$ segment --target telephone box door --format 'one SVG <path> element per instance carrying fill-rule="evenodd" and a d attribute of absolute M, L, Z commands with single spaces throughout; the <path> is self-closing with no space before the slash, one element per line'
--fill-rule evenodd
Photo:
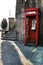
<path fill-rule="evenodd" d="M 30 22 L 29 27 L 30 27 L 29 34 L 29 41 L 34 42 L 36 41 L 36 18 L 37 17 L 34 16 L 30 17 L 29 24 Z"/>
<path fill-rule="evenodd" d="M 32 42 L 36 44 L 37 45 L 38 45 L 39 35 L 39 14 L 38 10 L 40 9 L 34 8 L 29 8 L 31 9 L 26 9 L 25 12 L 25 29 L 24 38 L 25 44 L 28 42 Z"/>

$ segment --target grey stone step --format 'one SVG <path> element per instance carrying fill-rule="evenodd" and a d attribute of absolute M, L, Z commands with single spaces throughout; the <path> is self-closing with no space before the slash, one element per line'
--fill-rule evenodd
<path fill-rule="evenodd" d="M 16 34 L 12 34 L 8 35 L 5 35 L 9 37 L 10 36 L 16 36 Z"/>
<path fill-rule="evenodd" d="M 16 32 L 11 33 L 13 32 L 9 33 L 6 35 L 12 34 L 16 34 Z"/>
<path fill-rule="evenodd" d="M 6 39 L 13 39 L 11 40 L 16 39 L 16 35 L 14 36 L 6 36 L 1 38 Z"/>
<path fill-rule="evenodd" d="M 5 38 L 17 38 L 15 37 L 2 37 Z"/>
<path fill-rule="evenodd" d="M 16 31 L 9 31 L 11 32 L 7 32 L 10 33 L 16 33 Z"/>
<path fill-rule="evenodd" d="M 16 36 L 16 34 L 10 33 L 10 34 L 5 35 L 7 36 Z"/>
<path fill-rule="evenodd" d="M 10 40 L 16 40 L 16 36 L 14 37 L 15 36 L 10 37 L 12 36 L 7 37 L 9 36 L 5 37 L 2 37 L 2 39 L 3 39 L 7 40 L 5 39 Z"/>
<path fill-rule="evenodd" d="M 9 37 L 5 37 L 1 39 L 17 39 L 13 37 L 11 38 L 12 37 L 7 38 Z"/>
<path fill-rule="evenodd" d="M 5 37 L 16 37 L 16 35 L 4 35 L 6 36 L 2 36 Z"/>
<path fill-rule="evenodd" d="M 13 29 L 12 30 L 8 32 L 6 36 L 2 37 L 2 39 L 7 40 L 16 40 L 16 31 L 17 30 Z"/>
<path fill-rule="evenodd" d="M 2 40 L 16 40 L 16 38 L 2 38 Z"/>
<path fill-rule="evenodd" d="M 16 35 L 12 36 L 4 36 L 7 37 L 16 37 Z"/>
<path fill-rule="evenodd" d="M 16 34 L 16 32 L 10 32 L 6 34 L 12 34 L 10 33 Z"/>
<path fill-rule="evenodd" d="M 11 33 L 6 35 L 16 35 L 16 33 L 14 34 L 15 33 Z"/>

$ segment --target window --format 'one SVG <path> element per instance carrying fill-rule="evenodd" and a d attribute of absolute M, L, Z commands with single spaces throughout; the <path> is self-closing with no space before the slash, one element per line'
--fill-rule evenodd
<path fill-rule="evenodd" d="M 35 30 L 36 28 L 36 20 L 32 20 L 32 28 L 30 29 Z"/>

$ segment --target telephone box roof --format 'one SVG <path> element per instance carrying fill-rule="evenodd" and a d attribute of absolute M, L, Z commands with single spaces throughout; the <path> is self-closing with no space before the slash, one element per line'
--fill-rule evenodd
<path fill-rule="evenodd" d="M 24 11 L 26 12 L 31 11 L 39 11 L 39 8 L 26 8 Z"/>

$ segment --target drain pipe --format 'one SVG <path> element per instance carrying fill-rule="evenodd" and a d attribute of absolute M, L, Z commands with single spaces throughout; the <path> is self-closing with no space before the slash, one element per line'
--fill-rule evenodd
<path fill-rule="evenodd" d="M 0 27 L 0 42 L 1 40 L 2 33 L 1 32 L 2 32 L 2 28 Z"/>

